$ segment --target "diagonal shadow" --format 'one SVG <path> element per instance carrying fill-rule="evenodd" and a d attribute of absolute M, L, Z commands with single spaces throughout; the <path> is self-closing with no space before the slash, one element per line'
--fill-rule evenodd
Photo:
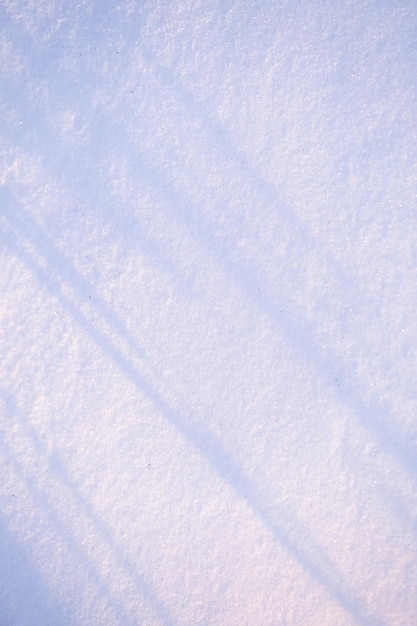
<path fill-rule="evenodd" d="M 211 111 L 207 108 L 207 102 L 196 100 L 192 94 L 175 76 L 173 71 L 160 63 L 150 49 L 141 46 L 140 55 L 151 69 L 154 77 L 159 84 L 167 88 L 174 98 L 184 109 L 189 118 L 196 121 L 199 128 L 204 132 L 204 144 L 209 146 L 219 157 L 219 163 L 231 162 L 240 180 L 245 181 L 246 185 L 252 189 L 262 207 L 273 207 L 275 215 L 279 216 L 280 222 L 288 227 L 294 247 L 315 252 L 329 275 L 335 276 L 339 283 L 343 285 L 354 282 L 348 271 L 333 254 L 324 249 L 323 244 L 311 231 L 308 226 L 287 203 L 280 198 L 280 193 L 275 184 L 270 182 L 260 174 L 259 170 L 252 164 L 250 156 L 242 149 L 232 137 L 225 124 L 218 121 Z"/>
<path fill-rule="evenodd" d="M 105 221 L 113 237 L 116 233 L 123 241 L 123 248 L 139 248 L 154 266 L 170 276 L 174 287 L 181 292 L 188 293 L 194 288 L 191 278 L 180 271 L 174 255 L 166 251 L 156 237 L 151 236 L 141 222 L 140 215 L 132 210 L 115 211 L 110 209 L 109 200 L 115 197 L 117 189 L 113 188 L 105 172 L 101 172 L 94 162 L 109 152 L 109 145 L 120 150 L 114 158 L 123 159 L 125 150 L 108 134 L 108 127 L 103 119 L 103 115 L 91 108 L 89 124 L 93 130 L 94 152 L 89 145 L 77 144 L 71 147 L 60 141 L 56 130 L 51 125 L 42 108 L 27 99 L 22 90 L 0 75 L 0 86 L 1 102 L 6 110 L 12 111 L 18 123 L 0 119 L 0 126 L 3 136 L 7 141 L 41 157 L 44 166 L 51 175 L 71 189 L 73 201 L 76 205 L 72 213 L 84 213 L 88 199 L 95 208 L 100 205 L 100 219 Z M 146 180 L 140 171 L 135 171 L 135 184 L 142 190 L 152 192 Z M 132 205 L 132 197 L 128 203 Z"/>
<path fill-rule="evenodd" d="M 140 372 L 135 365 L 109 337 L 101 332 L 87 317 L 76 304 L 63 294 L 60 280 L 48 266 L 42 267 L 38 262 L 33 253 L 29 252 L 17 239 L 19 230 L 25 220 L 14 221 L 14 216 L 6 217 L 9 225 L 16 228 L 6 231 L 6 244 L 12 253 L 19 257 L 51 295 L 56 298 L 79 325 L 135 386 L 138 392 L 145 395 L 152 403 L 155 409 L 164 416 L 191 445 L 207 460 L 214 471 L 229 483 L 239 498 L 245 502 L 264 525 L 311 578 L 324 588 L 358 623 L 364 626 L 374 626 L 379 623 L 376 617 L 370 615 L 363 602 L 351 588 L 333 563 L 296 520 L 293 515 L 289 517 L 282 508 L 280 514 L 280 523 L 277 523 L 263 506 L 250 480 L 236 464 L 230 454 L 203 424 L 193 425 L 191 421 L 172 408 L 158 391 Z M 20 234 L 23 240 L 31 236 L 27 231 Z M 49 262 L 53 261 L 53 254 L 49 252 L 46 256 Z M 25 211 L 19 207 L 15 207 L 15 211 L 25 215 Z"/>
<path fill-rule="evenodd" d="M 150 163 L 149 153 L 141 156 L 132 138 L 127 135 L 123 125 L 102 116 L 100 131 L 108 125 L 107 135 L 117 137 L 118 144 L 130 147 L 131 154 L 135 154 L 135 167 L 158 194 L 175 221 L 181 220 L 199 241 L 202 248 L 220 263 L 245 296 L 273 321 L 274 325 L 283 331 L 309 367 L 318 373 L 324 383 L 331 388 L 340 402 L 354 411 L 361 425 L 378 443 L 389 454 L 416 480 L 417 476 L 417 449 L 409 440 L 408 435 L 395 425 L 395 418 L 389 407 L 375 398 L 368 401 L 360 390 L 362 385 L 361 381 L 348 365 L 330 347 L 323 349 L 315 325 L 308 321 L 301 312 L 295 313 L 288 304 L 288 295 L 267 280 L 255 263 L 244 257 L 232 237 L 220 236 L 214 231 L 213 225 L 201 218 L 198 208 L 192 198 L 187 196 L 185 190 L 178 190 L 167 167 Z M 190 117 L 196 120 L 206 133 L 206 138 L 218 154 L 226 154 L 233 162 L 242 179 L 251 187 L 264 206 L 273 206 L 284 224 L 289 228 L 294 246 L 317 254 L 328 275 L 335 277 L 342 289 L 347 285 L 355 288 L 357 298 L 361 296 L 360 288 L 346 270 L 334 256 L 324 252 L 320 243 L 289 207 L 278 200 L 278 192 L 274 185 L 264 180 L 245 153 L 236 146 L 225 127 L 217 122 L 204 103 L 199 102 L 177 81 L 168 68 L 161 66 L 149 50 L 144 50 L 143 55 L 158 81 L 170 89 L 177 101 L 181 102 Z"/>
<path fill-rule="evenodd" d="M 374 438 L 385 452 L 391 455 L 416 483 L 417 479 L 417 448 L 407 435 L 395 426 L 395 417 L 387 405 L 377 400 L 367 400 L 361 392 L 361 381 L 348 365 L 329 346 L 324 348 L 317 336 L 315 325 L 291 309 L 288 303 L 288 295 L 277 283 L 271 284 L 256 263 L 243 256 L 233 237 L 219 236 L 211 224 L 206 220 L 202 220 L 197 206 L 184 190 L 179 191 L 169 173 L 163 167 L 151 162 L 150 156 L 137 153 L 135 157 L 137 166 L 157 191 L 161 201 L 170 213 L 175 223 L 180 220 L 199 242 L 202 249 L 219 264 L 245 297 L 250 302 L 271 320 L 274 327 L 285 334 L 294 350 L 299 354 L 310 369 L 318 374 L 320 378 L 334 393 L 340 403 L 353 411 L 362 427 Z"/>
<path fill-rule="evenodd" d="M 76 623 L 75 615 L 67 606 L 65 600 L 55 594 L 44 584 L 42 572 L 30 553 L 17 534 L 10 528 L 5 520 L 0 518 L 0 613 L 0 623 L 5 626 L 18 624 L 22 626 L 34 624 L 34 615 L 36 615 L 36 624 L 58 624 L 63 625 Z"/>
<path fill-rule="evenodd" d="M 118 565 L 130 578 L 133 582 L 137 592 L 141 595 L 164 625 L 173 626 L 173 622 L 162 602 L 158 597 L 153 587 L 137 569 L 132 563 L 130 558 L 116 542 L 111 532 L 99 516 L 92 505 L 84 497 L 69 477 L 59 457 L 55 454 L 49 455 L 43 442 L 34 430 L 18 411 L 13 399 L 7 391 L 0 387 L 0 393 L 6 406 L 10 418 L 17 419 L 34 446 L 39 457 L 49 458 L 49 472 L 55 475 L 71 496 L 77 507 L 90 522 L 95 532 L 108 547 Z M 86 550 L 76 537 L 69 524 L 65 522 L 46 490 L 39 487 L 35 477 L 28 474 L 4 440 L 0 445 L 4 456 L 9 466 L 13 468 L 25 484 L 35 505 L 39 507 L 48 518 L 50 527 L 55 529 L 73 554 L 93 581 L 98 592 L 105 603 L 117 616 L 121 623 L 126 624 L 131 623 L 131 616 L 124 610 L 122 602 L 116 598 L 97 567 L 93 565 L 91 558 Z"/>
<path fill-rule="evenodd" d="M 161 193 L 176 218 L 182 216 L 174 208 L 185 205 L 182 218 L 186 224 L 190 225 L 206 251 L 223 265 L 225 271 L 234 281 L 246 297 L 270 317 L 275 325 L 286 332 L 291 342 L 304 357 L 309 366 L 320 373 L 322 377 L 336 392 L 340 400 L 355 410 L 365 427 L 371 431 L 377 430 L 376 436 L 385 449 L 404 461 L 404 450 L 406 450 L 405 467 L 415 475 L 416 469 L 415 450 L 408 443 L 405 437 L 389 424 L 390 416 L 388 409 L 376 403 L 371 404 L 363 399 L 357 391 L 358 383 L 341 360 L 329 351 L 324 355 L 315 337 L 315 328 L 298 317 L 294 317 L 289 307 L 283 312 L 284 294 L 270 295 L 276 293 L 276 286 L 271 286 L 255 263 L 243 258 L 237 263 L 235 259 L 236 245 L 232 238 L 228 238 L 229 252 L 225 254 L 224 244 L 207 224 L 199 218 L 198 212 L 191 199 L 178 190 L 163 168 L 145 163 L 144 169 L 151 177 L 154 185 Z M 115 362 L 122 357 L 122 369 L 128 372 L 130 362 L 101 332 L 94 334 L 91 322 L 70 299 L 60 295 L 61 301 L 82 328 L 88 332 L 95 342 L 104 342 L 105 351 Z M 51 264 L 46 272 L 38 265 L 38 277 L 51 293 L 59 287 L 59 281 L 75 280 L 62 273 L 51 280 Z M 308 233 L 301 232 L 301 240 L 298 234 L 299 226 L 290 215 L 290 224 L 300 247 L 309 242 Z M 267 187 L 262 194 L 263 201 L 277 204 L 276 195 L 271 188 Z M 211 457 L 215 457 L 215 451 L 219 452 L 218 442 L 213 441 Z M 24 220 L 14 224 L 22 232 Z M 53 264 L 54 251 L 50 251 L 48 262 Z M 137 370 L 133 367 L 128 376 L 137 376 Z M 251 167 L 248 176 L 259 176 Z M 28 255 L 28 262 L 36 265 L 36 260 Z M 198 432 L 191 431 L 190 436 L 198 438 Z M 239 474 L 232 473 L 236 481 Z M 226 141 L 225 148 L 231 150 Z M 227 462 L 227 452 L 223 461 Z M 80 298 L 86 296 L 79 293 Z M 337 377 L 338 385 L 334 384 Z M 213 458 L 214 466 L 217 459 Z"/>
<path fill-rule="evenodd" d="M 74 297 L 86 302 L 93 311 L 122 341 L 134 355 L 142 360 L 147 360 L 143 350 L 125 324 L 109 305 L 98 293 L 94 285 L 83 276 L 75 267 L 71 261 L 46 235 L 32 218 L 29 213 L 21 208 L 13 207 L 13 199 L 8 189 L 0 186 L 0 202 L 4 206 L 3 210 L 10 223 L 17 232 L 29 242 L 35 246 L 40 255 L 44 257 L 49 269 L 49 273 L 54 275 L 57 284 L 69 286 Z"/>
<path fill-rule="evenodd" d="M 105 172 L 100 172 L 95 162 L 102 159 L 112 141 L 106 134 L 107 127 L 101 123 L 101 107 L 91 100 L 91 84 L 99 83 L 99 78 L 94 74 L 81 91 L 77 85 L 75 76 L 69 77 L 60 54 L 62 44 L 58 38 L 64 34 L 59 31 L 54 33 L 48 45 L 41 46 L 34 36 L 28 33 L 7 8 L 0 6 L 0 23 L 10 39 L 23 54 L 27 63 L 26 73 L 22 79 L 36 78 L 46 91 L 39 99 L 29 98 L 30 92 L 27 85 L 12 79 L 0 71 L 0 92 L 4 110 L 13 112 L 12 117 L 0 121 L 0 125 L 3 135 L 12 144 L 35 153 L 37 157 L 41 156 L 43 166 L 59 180 L 68 183 L 74 197 L 79 203 L 81 210 L 85 210 L 87 196 L 92 199 L 92 204 L 100 206 L 100 219 L 105 219 L 112 234 L 118 233 L 123 239 L 123 249 L 128 245 L 141 248 L 152 264 L 171 276 L 174 285 L 179 291 L 188 292 L 193 288 L 191 279 L 179 269 L 174 255 L 168 252 L 141 222 L 140 216 L 132 211 L 110 211 L 106 208 L 115 193 Z M 62 140 L 56 128 L 46 114 L 42 98 L 49 102 L 50 109 L 64 111 L 72 107 L 76 112 L 80 122 L 95 129 L 94 142 L 96 149 L 93 155 L 90 143 L 80 141 L 69 144 Z M 102 14 L 102 20 L 118 21 L 124 14 L 118 13 L 110 3 L 107 7 L 92 7 L 91 23 Z M 140 172 L 135 172 L 136 183 L 146 188 L 146 181 L 141 178 Z M 123 160 L 124 154 L 123 148 L 117 157 Z M 103 23 L 106 30 L 111 25 Z M 112 34 L 116 30 L 113 23 Z"/>
<path fill-rule="evenodd" d="M 417 481 L 417 448 L 410 442 L 407 434 L 394 426 L 395 418 L 389 407 L 377 400 L 366 400 L 360 390 L 360 381 L 346 363 L 329 348 L 322 350 L 315 327 L 299 313 L 295 314 L 287 304 L 288 296 L 274 285 L 268 283 L 255 263 L 244 258 L 232 237 L 219 239 L 212 226 L 200 218 L 197 203 L 183 190 L 179 191 L 167 168 L 155 163 L 149 166 L 149 154 L 147 154 L 148 163 L 144 164 L 156 188 L 162 189 L 168 206 L 175 217 L 181 217 L 185 223 L 199 239 L 200 243 L 221 265 L 248 299 L 270 318 L 274 324 L 286 333 L 291 343 L 303 357 L 307 364 L 318 372 L 324 382 L 331 387 L 339 400 L 355 412 L 363 428 L 374 437 L 383 448 L 396 459 L 413 478 Z M 209 110 L 205 102 L 197 101 L 175 77 L 172 71 L 160 64 L 150 50 L 142 48 L 142 55 L 152 69 L 159 82 L 170 90 L 176 100 L 183 105 L 189 117 L 196 120 L 206 134 L 205 140 L 220 157 L 223 153 L 232 161 L 240 177 L 253 191 L 264 207 L 273 207 L 282 222 L 289 228 L 294 247 L 317 254 L 328 276 L 334 277 L 342 289 L 348 285 L 356 291 L 355 297 L 360 299 L 362 290 L 335 256 L 325 251 L 321 243 L 288 205 L 279 200 L 279 193 L 275 186 L 266 180 L 252 164 L 248 155 L 237 146 L 224 124 L 220 124 Z M 177 206 L 183 207 L 182 212 L 172 210 Z M 239 258 L 238 264 L 233 258 Z"/>

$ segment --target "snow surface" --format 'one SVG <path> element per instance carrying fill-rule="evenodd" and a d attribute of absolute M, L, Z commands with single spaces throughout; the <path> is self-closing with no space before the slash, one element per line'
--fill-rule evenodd
<path fill-rule="evenodd" d="M 0 243 L 1 334 L 0 339 L 0 625 L 166 625 L 287 626 L 407 625 L 417 624 L 417 226 L 417 5 L 415 0 L 254 0 L 114 1 L 0 0 Z"/>

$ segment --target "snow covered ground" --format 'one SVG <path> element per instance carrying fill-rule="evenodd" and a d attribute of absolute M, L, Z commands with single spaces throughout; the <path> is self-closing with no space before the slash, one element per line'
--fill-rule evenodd
<path fill-rule="evenodd" d="M 411 626 L 417 619 L 417 217 L 417 5 L 415 0 L 186 0 L 112 1 L 0 0 L 0 315 L 0 622 L 1 626 L 90 625 L 336 626 L 361 625 Z"/>

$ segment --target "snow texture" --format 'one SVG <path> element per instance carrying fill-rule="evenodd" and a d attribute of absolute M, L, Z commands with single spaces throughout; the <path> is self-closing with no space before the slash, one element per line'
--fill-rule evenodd
<path fill-rule="evenodd" d="M 417 5 L 415 0 L 181 0 L 108 1 L 0 0 L 0 355 L 0 624 L 7 626 L 85 625 L 410 626 L 417 620 L 417 219 Z"/>

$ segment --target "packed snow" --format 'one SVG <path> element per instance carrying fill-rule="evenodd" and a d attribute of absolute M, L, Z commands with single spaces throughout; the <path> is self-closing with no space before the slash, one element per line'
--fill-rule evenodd
<path fill-rule="evenodd" d="M 164 625 L 177 626 L 412 626 L 417 618 L 417 5 L 414 0 L 247 0 L 114 0 L 0 0 L 0 476 L 0 624 L 6 626 Z"/>

